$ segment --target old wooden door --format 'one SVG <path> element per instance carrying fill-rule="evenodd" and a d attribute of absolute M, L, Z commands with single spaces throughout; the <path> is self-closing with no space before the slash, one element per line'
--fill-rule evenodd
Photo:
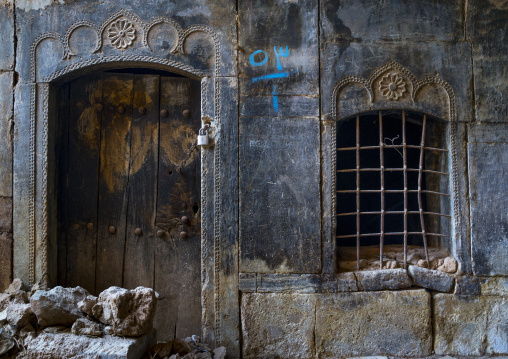
<path fill-rule="evenodd" d="M 200 128 L 199 84 L 187 78 L 163 75 L 153 71 L 132 70 L 112 73 L 105 72 L 77 79 L 62 87 L 57 149 L 58 153 L 58 281 L 61 286 L 81 286 L 96 295 L 112 285 L 130 288 L 144 286 L 154 288 L 160 295 L 155 321 L 159 340 L 201 333 L 200 268 L 200 162 L 199 148 L 187 156 Z"/>

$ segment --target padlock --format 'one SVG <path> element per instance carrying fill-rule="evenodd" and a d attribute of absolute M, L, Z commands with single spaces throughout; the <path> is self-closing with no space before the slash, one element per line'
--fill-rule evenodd
<path fill-rule="evenodd" d="M 198 131 L 197 145 L 200 146 L 208 146 L 209 144 L 208 129 L 209 131 L 210 126 L 207 124 L 205 124 L 204 127 L 200 128 L 199 133 Z"/>
<path fill-rule="evenodd" d="M 200 134 L 198 135 L 197 144 L 200 146 L 208 146 L 209 144 L 209 139 L 208 134 L 204 133 L 206 134 Z"/>

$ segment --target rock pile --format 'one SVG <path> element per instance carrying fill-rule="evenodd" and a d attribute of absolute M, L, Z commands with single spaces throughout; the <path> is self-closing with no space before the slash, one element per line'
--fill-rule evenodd
<path fill-rule="evenodd" d="M 153 347 L 145 357 L 145 359 L 224 359 L 226 354 L 226 347 L 218 347 L 213 350 L 205 344 L 200 342 L 200 338 L 194 334 L 192 337 L 185 338 L 184 340 L 180 339 L 174 339 L 167 342 L 159 342 Z"/>
<path fill-rule="evenodd" d="M 46 290 L 39 284 L 33 286 L 31 290 L 27 292 L 23 283 L 20 279 L 15 279 L 6 291 L 0 294 L 0 358 L 9 353 L 14 359 L 16 348 L 22 353 L 29 343 L 40 334 L 70 333 L 90 337 L 101 337 L 105 334 L 124 337 L 138 337 L 151 332 L 156 307 L 157 295 L 153 289 L 141 287 L 132 290 L 116 287 L 110 287 L 95 297 L 81 287 L 71 288 L 56 287 L 50 290 Z"/>

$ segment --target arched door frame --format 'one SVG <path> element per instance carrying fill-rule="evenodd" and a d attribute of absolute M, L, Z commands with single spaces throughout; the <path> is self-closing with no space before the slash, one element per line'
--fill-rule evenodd
<path fill-rule="evenodd" d="M 40 282 L 50 286 L 54 284 L 56 273 L 56 236 L 51 232 L 55 213 L 51 213 L 51 202 L 55 192 L 48 189 L 48 179 L 51 175 L 51 134 L 48 129 L 56 116 L 52 105 L 52 87 L 58 84 L 87 73 L 107 69 L 137 66 L 158 69 L 183 75 L 192 79 L 201 80 L 201 109 L 202 123 L 210 123 L 211 146 L 201 148 L 201 192 L 202 230 L 201 236 L 202 324 L 204 340 L 220 345 L 237 347 L 238 335 L 229 323 L 221 324 L 221 317 L 235 317 L 227 314 L 238 310 L 233 306 L 229 308 L 224 300 L 227 290 L 221 287 L 225 271 L 222 258 L 229 256 L 229 248 L 221 241 L 221 200 L 220 165 L 223 160 L 221 153 L 221 86 L 227 79 L 221 78 L 221 49 L 217 34 L 207 25 L 194 25 L 184 29 L 175 21 L 161 16 L 146 23 L 129 11 L 122 9 L 110 16 L 99 25 L 84 20 L 73 23 L 63 35 L 52 32 L 43 33 L 35 38 L 30 49 L 29 135 L 28 162 L 28 170 L 16 176 L 23 180 L 28 201 L 19 199 L 14 205 L 20 209 L 14 216 L 14 221 L 28 221 L 28 225 L 15 233 L 15 248 L 25 248 L 26 252 L 15 256 L 15 272 L 27 278 L 30 284 Z M 204 33 L 211 38 L 214 48 L 214 62 L 210 69 L 197 69 L 189 65 L 192 60 L 179 61 L 153 55 L 149 45 L 148 36 L 153 27 L 160 24 L 167 24 L 173 27 L 177 35 L 176 41 L 170 52 L 175 59 L 185 55 L 184 46 L 187 37 L 197 32 Z M 138 31 L 137 47 L 116 49 L 113 42 L 106 44 L 108 27 L 120 20 L 129 21 Z M 71 36 L 78 28 L 86 28 L 95 33 L 95 48 L 78 59 L 69 45 Z M 37 51 L 45 41 L 50 41 L 62 50 L 60 59 L 39 71 Z M 107 56 L 102 53 L 102 49 L 108 46 Z M 228 334 L 222 337 L 222 326 Z"/>

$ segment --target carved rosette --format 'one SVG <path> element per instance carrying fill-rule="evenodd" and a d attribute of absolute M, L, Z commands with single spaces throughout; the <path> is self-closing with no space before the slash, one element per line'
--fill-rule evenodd
<path fill-rule="evenodd" d="M 108 36 L 110 40 L 112 45 L 117 47 L 119 49 L 125 49 L 132 44 L 136 37 L 136 30 L 133 24 L 126 20 L 117 20 L 111 24 L 107 30 Z"/>
<path fill-rule="evenodd" d="M 390 73 L 383 77 L 379 84 L 379 89 L 382 95 L 386 98 L 390 100 L 398 100 L 406 91 L 406 84 L 401 76 L 394 73 Z"/>

